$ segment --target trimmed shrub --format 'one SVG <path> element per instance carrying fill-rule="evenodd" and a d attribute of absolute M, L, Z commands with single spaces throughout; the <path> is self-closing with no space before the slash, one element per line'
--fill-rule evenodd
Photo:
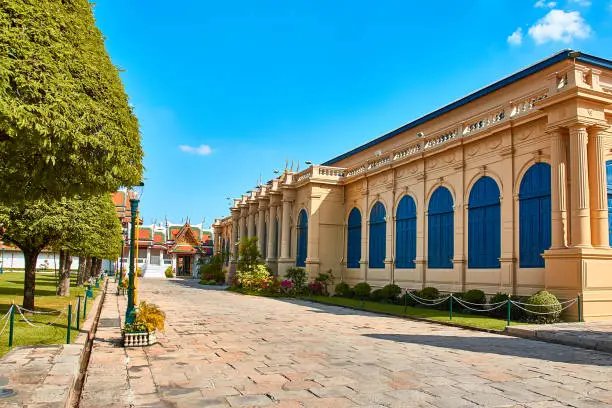
<path fill-rule="evenodd" d="M 494 310 L 491 310 L 487 313 L 492 317 L 503 318 L 507 316 L 507 305 L 502 306 Z M 489 304 L 493 304 L 497 303 L 511 299 L 509 295 L 505 293 L 498 292 L 490 299 Z"/>
<path fill-rule="evenodd" d="M 168 266 L 165 271 L 165 274 L 166 278 L 170 278 L 174 277 L 174 274 L 172 266 Z"/>
<path fill-rule="evenodd" d="M 318 296 L 323 295 L 325 289 L 323 283 L 319 281 L 314 281 L 316 282 L 311 282 L 308 286 L 308 290 L 311 296 L 312 295 Z"/>
<path fill-rule="evenodd" d="M 372 301 L 379 302 L 383 300 L 386 300 L 383 293 L 382 289 L 377 289 L 373 291 L 372 291 L 370 295 L 370 298 Z"/>
<path fill-rule="evenodd" d="M 305 269 L 295 267 L 297 268 L 290 268 L 285 272 L 285 277 L 289 279 L 293 282 L 293 287 L 294 291 L 299 292 L 303 291 L 306 287 L 307 278 Z"/>
<path fill-rule="evenodd" d="M 351 288 L 349 284 L 345 282 L 341 282 L 335 286 L 335 295 L 340 297 L 351 298 L 354 296 L 354 292 Z"/>
<path fill-rule="evenodd" d="M 463 297 L 463 300 L 467 302 L 478 304 L 486 304 L 487 302 L 486 294 L 481 290 L 475 289 L 473 289 L 466 292 Z"/>
<path fill-rule="evenodd" d="M 402 290 L 398 285 L 392 284 L 388 284 L 381 289 L 381 294 L 383 299 L 388 301 L 395 302 L 396 302 L 402 292 Z"/>
<path fill-rule="evenodd" d="M 530 304 L 524 308 L 530 311 L 538 313 L 548 313 L 545 315 L 527 313 L 528 320 L 537 323 L 554 323 L 559 321 L 562 307 L 555 295 L 547 291 L 542 290 L 528 298 L 525 303 Z"/>
<path fill-rule="evenodd" d="M 433 300 L 434 300 L 440 297 L 439 291 L 437 288 L 433 287 L 426 287 L 417 293 L 415 295 L 424 299 Z"/>
<path fill-rule="evenodd" d="M 353 288 L 355 297 L 363 299 L 364 298 L 368 298 L 370 295 L 371 290 L 371 286 L 366 282 L 360 282 L 355 285 L 354 290 Z"/>
<path fill-rule="evenodd" d="M 406 293 L 404 293 L 399 299 L 400 304 L 409 306 L 413 307 L 417 306 L 417 302 L 415 301 L 413 297 L 412 297 Z M 419 296 L 419 292 L 415 290 L 411 290 L 410 293 L 415 296 Z"/>

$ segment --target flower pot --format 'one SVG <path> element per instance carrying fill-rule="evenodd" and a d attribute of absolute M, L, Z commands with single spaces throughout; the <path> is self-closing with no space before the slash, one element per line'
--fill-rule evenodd
<path fill-rule="evenodd" d="M 156 331 L 150 332 L 123 332 L 123 341 L 124 347 L 136 347 L 153 345 L 157 342 L 156 335 Z"/>

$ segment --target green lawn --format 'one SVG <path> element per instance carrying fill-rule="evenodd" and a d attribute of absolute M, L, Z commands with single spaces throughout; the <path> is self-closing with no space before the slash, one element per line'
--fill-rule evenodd
<path fill-rule="evenodd" d="M 45 325 L 42 327 L 33 327 L 23 320 L 20 314 L 16 311 L 15 318 L 13 346 L 52 344 L 66 343 L 67 330 L 67 311 L 63 312 L 62 316 L 58 318 L 59 314 L 46 315 L 30 314 L 24 316 L 35 325 Z M 65 308 L 69 303 L 73 303 L 73 312 L 76 313 L 76 295 L 84 296 L 85 288 L 75 286 L 76 276 L 72 276 L 70 297 L 61 297 L 55 295 L 56 290 L 55 275 L 51 273 L 42 273 L 37 273 L 35 299 L 36 311 L 50 311 Z M 6 314 L 13 302 L 21 306 L 23 298 L 23 284 L 24 274 L 19 272 L 9 272 L 0 275 L 0 319 Z M 8 351 L 9 327 L 7 323 L 6 329 L 0 337 L 0 357 Z M 71 340 L 73 343 L 79 333 L 74 327 L 71 332 Z M 87 305 L 89 315 L 93 302 L 90 298 Z M 82 315 L 83 305 L 81 303 L 81 327 L 84 319 Z M 1 321 L 0 326 L 0 332 L 4 328 L 5 321 Z M 57 320 L 53 325 L 44 324 Z M 94 296 L 97 296 L 98 290 L 94 289 Z"/>
<path fill-rule="evenodd" d="M 396 315 L 424 318 L 442 322 L 451 322 L 455 324 L 485 329 L 500 330 L 504 330 L 507 324 L 506 320 L 493 318 L 483 315 L 459 313 L 453 312 L 453 319 L 449 320 L 449 311 L 439 310 L 431 308 L 423 308 L 407 307 L 405 314 L 403 305 L 399 305 L 379 303 L 370 301 L 364 301 L 363 306 L 360 300 L 336 297 L 320 296 L 312 296 L 302 298 L 306 300 L 311 300 L 322 303 L 341 306 L 346 306 L 363 309 L 367 311 L 388 313 Z"/>

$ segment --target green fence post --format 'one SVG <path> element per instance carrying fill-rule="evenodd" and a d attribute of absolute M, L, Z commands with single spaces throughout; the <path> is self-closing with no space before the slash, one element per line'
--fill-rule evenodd
<path fill-rule="evenodd" d="M 9 327 L 9 340 L 8 347 L 12 349 L 13 344 L 14 330 L 14 320 L 15 304 L 13 303 L 10 310 L 10 315 L 9 320 L 10 318 Z"/>
<path fill-rule="evenodd" d="M 452 320 L 453 306 L 453 299 L 452 292 L 450 296 L 449 314 L 449 320 Z"/>
<path fill-rule="evenodd" d="M 76 329 L 79 330 L 80 330 L 80 313 L 81 297 L 79 294 L 77 297 L 77 310 L 76 325 Z"/>
<path fill-rule="evenodd" d="M 406 292 L 404 296 L 404 314 L 406 314 L 408 305 L 407 303 L 408 295 L 409 297 L 408 293 L 408 289 L 406 289 Z"/>
<path fill-rule="evenodd" d="M 511 302 L 509 298 L 507 301 L 507 325 L 510 326 L 511 324 Z"/>
<path fill-rule="evenodd" d="M 582 322 L 581 309 L 581 298 L 579 294 L 578 293 L 577 300 L 577 306 L 578 318 L 578 322 Z"/>
<path fill-rule="evenodd" d="M 85 294 L 84 299 L 84 306 L 83 317 L 84 321 L 86 320 L 87 306 L 87 297 Z"/>
<path fill-rule="evenodd" d="M 72 306 L 70 303 L 68 306 L 68 314 L 67 327 L 67 331 L 66 344 L 70 344 L 71 334 L 71 328 L 72 310 Z"/>

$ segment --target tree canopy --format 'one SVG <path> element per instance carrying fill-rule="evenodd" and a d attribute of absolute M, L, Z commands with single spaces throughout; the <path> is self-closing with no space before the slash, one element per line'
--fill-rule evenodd
<path fill-rule="evenodd" d="M 6 206 L 0 205 L 0 239 L 18 246 L 24 254 L 25 262 L 24 300 L 23 307 L 30 309 L 34 308 L 35 276 L 36 261 L 40 252 L 47 247 L 53 247 L 66 249 L 77 255 L 110 259 L 118 257 L 121 251 L 121 226 L 113 203 L 109 193 L 98 196 L 89 196 L 84 199 L 77 198 L 56 200 L 34 200 L 21 202 Z"/>
<path fill-rule="evenodd" d="M 121 186 L 136 185 L 142 178 L 142 149 L 138 123 L 123 87 L 117 67 L 113 65 L 106 51 L 102 33 L 96 28 L 91 6 L 87 0 L 5 0 L 0 2 L 0 172 L 0 202 L 9 203 L 17 200 L 50 197 L 58 199 L 65 196 L 95 194 L 115 191 Z"/>

